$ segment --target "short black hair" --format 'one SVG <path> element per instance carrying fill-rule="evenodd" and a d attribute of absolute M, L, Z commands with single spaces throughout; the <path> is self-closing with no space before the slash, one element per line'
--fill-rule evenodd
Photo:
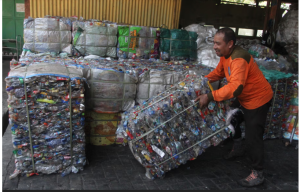
<path fill-rule="evenodd" d="M 236 38 L 235 33 L 231 28 L 225 27 L 227 28 L 222 28 L 217 31 L 216 34 L 224 34 L 224 38 L 223 40 L 227 43 L 232 40 L 233 40 L 233 45 L 237 44 L 236 43 Z"/>

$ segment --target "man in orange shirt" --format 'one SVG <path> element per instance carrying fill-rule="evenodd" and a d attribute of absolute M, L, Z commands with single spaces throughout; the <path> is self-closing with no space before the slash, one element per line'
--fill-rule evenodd
<path fill-rule="evenodd" d="M 245 133 L 246 152 L 247 152 L 252 162 L 253 169 L 251 174 L 244 179 L 238 181 L 239 184 L 243 186 L 250 187 L 262 184 L 264 180 L 263 173 L 264 150 L 263 139 L 264 128 L 267 115 L 273 95 L 273 92 L 271 87 L 251 55 L 247 51 L 236 45 L 236 38 L 233 30 L 229 28 L 219 29 L 214 37 L 214 49 L 219 57 L 220 55 L 220 61 L 217 67 L 211 73 L 206 76 L 210 82 L 214 82 L 226 77 L 228 84 L 221 88 L 210 93 L 199 96 L 195 101 L 199 101 L 200 108 L 205 107 L 211 101 L 221 101 L 230 99 L 236 96 L 235 106 L 240 108 L 242 112 L 237 115 L 237 119 L 234 125 L 236 132 L 233 138 L 234 140 L 234 145 L 232 150 L 229 154 L 224 156 L 225 159 L 229 159 L 243 155 L 244 151 L 242 145 L 241 131 L 239 125 L 241 121 L 245 121 L 246 128 Z"/>

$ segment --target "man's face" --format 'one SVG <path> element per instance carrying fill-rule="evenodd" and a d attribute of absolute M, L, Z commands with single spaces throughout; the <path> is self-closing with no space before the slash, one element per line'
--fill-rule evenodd
<path fill-rule="evenodd" d="M 233 45 L 233 41 L 229 41 L 227 44 L 224 40 L 224 34 L 220 33 L 217 33 L 214 37 L 214 49 L 216 52 L 216 53 L 219 57 L 226 56 L 230 54 L 230 49 L 231 49 Z"/>

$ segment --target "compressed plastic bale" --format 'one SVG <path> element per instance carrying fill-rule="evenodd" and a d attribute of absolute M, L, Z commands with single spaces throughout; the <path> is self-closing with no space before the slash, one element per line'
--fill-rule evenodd
<path fill-rule="evenodd" d="M 107 35 L 113 36 L 117 36 L 118 30 L 117 26 L 115 25 L 108 25 L 107 28 Z"/>
<path fill-rule="evenodd" d="M 160 29 L 161 33 L 160 31 L 160 38 L 171 38 L 171 34 L 169 29 L 161 28 Z"/>
<path fill-rule="evenodd" d="M 90 34 L 86 34 L 86 46 L 101 47 L 107 47 L 108 43 L 108 36 L 104 35 Z"/>
<path fill-rule="evenodd" d="M 72 54 L 71 49 L 65 49 L 65 47 L 71 47 L 71 31 L 70 33 L 72 21 L 68 18 L 62 18 L 56 17 L 58 18 L 40 18 L 24 20 L 24 37 L 25 43 L 32 43 L 35 45 L 31 46 L 25 45 L 24 48 L 30 47 L 30 51 L 43 52 L 67 52 L 67 54 Z M 69 46 L 64 45 L 60 45 L 58 49 L 56 44 L 66 44 L 69 43 Z M 33 31 L 29 33 L 29 29 Z M 65 50 L 61 50 L 63 46 Z M 34 39 L 31 38 L 34 37 Z M 49 50 L 46 49 L 49 48 Z"/>
<path fill-rule="evenodd" d="M 147 49 L 137 48 L 133 50 L 131 49 L 129 49 L 128 58 L 132 58 L 133 56 L 134 55 L 139 58 L 146 59 L 150 58 L 149 57 L 150 49 Z"/>
<path fill-rule="evenodd" d="M 157 37 L 159 38 L 160 36 L 157 36 L 157 30 L 158 32 L 159 30 L 159 28 L 151 27 L 150 28 L 150 32 L 148 37 L 156 38 Z M 160 35 L 160 33 L 158 34 Z"/>
<path fill-rule="evenodd" d="M 34 31 L 31 29 L 24 29 L 24 42 L 28 42 L 26 43 L 30 42 L 34 42 Z"/>
<path fill-rule="evenodd" d="M 118 113 L 116 112 L 122 111 L 122 100 L 109 100 L 103 101 L 94 99 L 90 99 L 88 102 L 88 106 L 87 107 L 98 113 Z"/>
<path fill-rule="evenodd" d="M 94 47 L 86 46 L 86 53 L 84 54 L 89 55 L 96 55 L 104 57 L 107 51 L 107 47 Z"/>
<path fill-rule="evenodd" d="M 76 45 L 74 48 L 77 53 L 78 51 L 78 54 L 83 55 L 87 54 L 86 53 L 86 47 L 81 45 Z"/>
<path fill-rule="evenodd" d="M 130 38 L 126 36 L 120 36 L 118 37 L 119 47 L 122 48 L 128 48 L 129 46 Z"/>
<path fill-rule="evenodd" d="M 175 29 L 171 29 L 173 30 L 170 30 L 171 35 L 171 39 L 185 40 L 189 40 L 189 33 L 185 30 Z"/>
<path fill-rule="evenodd" d="M 189 35 L 189 39 L 195 41 L 197 40 L 198 36 L 199 35 L 195 32 L 188 31 Z"/>
<path fill-rule="evenodd" d="M 151 69 L 151 70 L 141 75 L 139 78 L 137 90 L 137 98 L 138 102 L 143 102 L 143 101 L 148 99 L 156 94 L 158 90 L 162 91 L 166 90 L 169 86 L 179 81 L 184 77 L 184 73 L 180 72 L 164 70 L 159 70 Z"/>
<path fill-rule="evenodd" d="M 62 17 L 64 18 L 59 19 L 59 27 L 60 31 L 71 31 L 72 27 L 71 28 L 72 24 L 72 23 L 70 19 L 68 18 Z"/>
<path fill-rule="evenodd" d="M 116 47 L 117 43 L 117 36 L 106 36 L 108 37 L 108 41 L 107 46 Z"/>
<path fill-rule="evenodd" d="M 171 50 L 170 53 L 171 58 L 172 56 L 175 57 L 189 57 L 190 53 L 190 50 L 188 49 L 183 50 L 185 49 L 178 50 L 180 49 L 176 50 Z"/>
<path fill-rule="evenodd" d="M 129 26 L 118 26 L 118 32 L 119 36 L 129 36 L 130 34 Z"/>
<path fill-rule="evenodd" d="M 208 108 L 203 110 L 199 109 L 197 104 L 191 101 L 197 97 L 197 93 L 199 90 L 202 94 L 209 91 L 208 85 L 202 86 L 206 82 L 195 80 L 191 77 L 186 77 L 184 81 L 176 85 L 177 91 L 172 90 L 161 92 L 160 96 L 156 96 L 149 99 L 150 101 L 134 107 L 122 115 L 122 122 L 120 123 L 116 132 L 117 138 L 123 138 L 128 140 L 129 147 L 137 161 L 139 161 L 146 169 L 146 175 L 149 179 L 162 178 L 166 172 L 176 168 L 180 165 L 185 163 L 189 160 L 194 160 L 206 150 L 209 146 L 217 146 L 223 140 L 228 138 L 230 130 L 226 127 L 224 119 L 226 111 L 226 107 L 231 103 L 227 102 L 210 102 Z M 191 87 L 192 90 L 184 89 L 184 86 Z"/>
<path fill-rule="evenodd" d="M 72 53 L 72 45 L 70 44 L 63 44 L 62 42 L 61 47 L 61 51 L 67 53 Z"/>
<path fill-rule="evenodd" d="M 146 37 L 150 36 L 150 28 L 145 26 L 130 26 L 130 36 Z"/>
<path fill-rule="evenodd" d="M 48 33 L 48 31 L 35 31 L 35 42 L 41 43 L 45 42 L 43 43 L 47 43 L 48 41 L 48 36 L 49 38 Z"/>
<path fill-rule="evenodd" d="M 58 31 L 59 29 L 59 19 L 51 18 L 36 18 L 35 21 L 35 30 L 40 30 L 51 31 L 49 30 Z"/>
<path fill-rule="evenodd" d="M 71 32 L 69 31 L 60 31 L 60 42 L 63 43 L 69 43 L 70 45 L 72 37 L 71 35 Z"/>
<path fill-rule="evenodd" d="M 76 20 L 72 22 L 72 29 L 73 33 L 75 31 L 77 31 L 78 27 L 79 27 L 84 30 L 85 30 L 85 22 L 84 21 Z"/>
<path fill-rule="evenodd" d="M 29 17 L 24 19 L 23 28 L 26 29 L 34 29 L 34 27 L 35 23 L 33 18 Z"/>
<path fill-rule="evenodd" d="M 123 97 L 123 84 L 108 83 L 100 82 L 93 82 L 92 85 L 92 92 L 95 93 L 91 96 L 94 98 L 99 98 L 103 99 L 107 98 L 114 99 L 122 99 Z"/>
<path fill-rule="evenodd" d="M 117 48 L 115 47 L 107 47 L 107 49 L 106 56 L 115 58 L 117 55 Z"/>
<path fill-rule="evenodd" d="M 85 110 L 81 106 L 83 102 L 75 93 L 77 88 L 81 91 L 79 85 L 82 89 L 82 73 L 74 68 L 67 69 L 66 65 L 43 63 L 37 63 L 10 71 L 10 75 L 6 79 L 8 87 L 12 87 L 8 91 L 9 99 L 8 99 L 12 128 L 12 138 L 15 149 L 13 153 L 15 157 L 15 164 L 16 170 L 9 178 L 16 177 L 19 172 L 24 176 L 29 176 L 43 174 L 61 173 L 63 177 L 71 172 L 78 172 L 79 168 L 81 171 L 86 162 L 84 145 L 85 141 L 85 137 L 83 129 L 84 117 L 80 114 Z M 65 98 L 69 92 L 69 85 L 71 85 L 74 112 L 69 112 L 69 105 L 61 101 L 60 97 Z M 68 113 L 71 114 L 79 113 L 76 118 L 74 115 L 72 121 L 62 124 L 63 118 L 67 119 Z M 36 106 L 27 112 L 27 104 Z M 27 121 L 26 113 L 30 114 L 30 119 L 31 127 Z M 28 98 L 24 100 L 25 95 L 24 84 L 25 82 Z M 16 103 L 13 97 L 20 97 L 20 102 Z M 60 84 L 60 92 L 52 91 L 58 89 L 57 84 Z M 73 138 L 73 148 L 70 144 L 70 138 Z M 72 122 L 73 131 L 71 132 L 69 127 Z M 64 158 L 61 159 L 58 154 L 64 154 Z M 74 160 L 73 166 L 70 159 Z M 32 146 L 29 138 L 32 138 Z M 14 89 L 18 91 L 11 91 Z M 31 129 L 31 136 L 29 131 Z M 15 115 L 19 112 L 18 116 Z"/>
<path fill-rule="evenodd" d="M 60 35 L 60 31 L 48 31 L 48 42 L 46 43 L 60 43 L 62 39 L 61 39 Z"/>
<path fill-rule="evenodd" d="M 85 30 L 87 34 L 93 34 L 106 35 L 107 29 L 108 28 L 104 26 L 100 26 L 100 22 L 93 22 L 95 23 L 87 21 L 85 23 Z"/>
<path fill-rule="evenodd" d="M 91 88 L 89 89 L 91 98 L 91 102 L 90 103 L 89 108 L 93 109 L 95 112 L 104 113 L 108 112 L 109 113 L 113 113 L 120 112 L 129 108 L 133 106 L 135 102 L 136 86 L 137 79 L 133 76 L 129 74 L 109 68 L 101 68 L 102 66 L 98 64 L 90 64 L 91 67 L 90 72 L 91 74 L 88 80 Z"/>
<path fill-rule="evenodd" d="M 170 51 L 170 44 L 171 40 L 169 39 L 162 39 L 160 40 L 160 44 L 159 48 L 161 51 L 168 52 Z"/>
<path fill-rule="evenodd" d="M 172 39 L 171 43 L 171 47 L 172 51 L 174 49 L 189 49 L 190 47 L 190 41 L 182 41 L 178 40 L 174 41 L 176 40 L 173 41 Z"/>
<path fill-rule="evenodd" d="M 36 45 L 32 42 L 33 43 L 24 43 L 23 48 L 23 49 L 34 50 L 35 46 Z"/>

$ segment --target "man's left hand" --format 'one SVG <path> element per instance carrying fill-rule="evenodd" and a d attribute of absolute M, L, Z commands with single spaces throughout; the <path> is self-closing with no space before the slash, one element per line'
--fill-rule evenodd
<path fill-rule="evenodd" d="M 207 106 L 209 102 L 209 100 L 207 94 L 202 95 L 198 96 L 195 100 L 195 102 L 199 100 L 199 104 L 201 110 L 202 108 Z"/>

